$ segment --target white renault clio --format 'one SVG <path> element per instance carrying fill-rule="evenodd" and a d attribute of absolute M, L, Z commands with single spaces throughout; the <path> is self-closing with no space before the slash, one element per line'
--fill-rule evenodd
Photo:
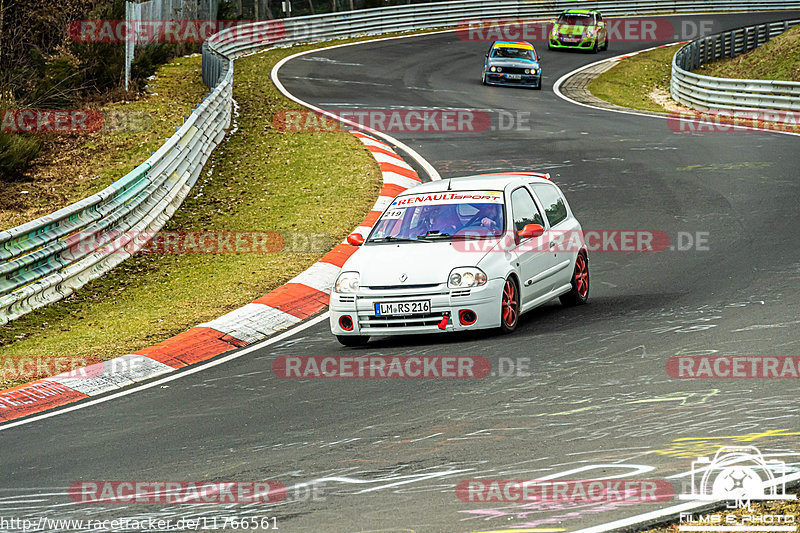
<path fill-rule="evenodd" d="M 516 328 L 520 314 L 559 296 L 564 305 L 584 304 L 588 299 L 589 287 L 588 259 L 581 229 L 560 189 L 545 174 L 520 172 L 465 177 L 422 184 L 400 194 L 384 212 L 367 237 L 354 232 L 347 239 L 349 244 L 360 247 L 345 263 L 335 282 L 330 299 L 330 327 L 339 342 L 347 346 L 363 345 L 372 336 L 445 332 L 495 328 L 510 332 Z"/>

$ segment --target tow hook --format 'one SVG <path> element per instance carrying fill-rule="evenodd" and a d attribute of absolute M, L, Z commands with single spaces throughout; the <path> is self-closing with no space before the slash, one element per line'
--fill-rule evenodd
<path fill-rule="evenodd" d="M 445 330 L 447 325 L 449 321 L 450 316 L 449 312 L 445 313 L 441 321 L 439 322 L 438 327 L 441 330 Z"/>

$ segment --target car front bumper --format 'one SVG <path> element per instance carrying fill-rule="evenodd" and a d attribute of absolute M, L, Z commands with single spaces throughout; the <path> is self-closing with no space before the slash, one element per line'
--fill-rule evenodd
<path fill-rule="evenodd" d="M 559 38 L 555 38 L 549 37 L 549 48 L 554 48 L 584 49 L 589 50 L 594 47 L 597 40 L 597 37 L 588 38 L 576 41 L 568 41 L 570 42 L 563 41 Z"/>
<path fill-rule="evenodd" d="M 336 335 L 353 335 L 380 336 L 406 334 L 420 334 L 450 332 L 500 327 L 501 297 L 504 280 L 498 278 L 488 281 L 484 286 L 467 289 L 447 289 L 446 284 L 420 289 L 411 289 L 395 288 L 375 290 L 362 287 L 357 294 L 344 294 L 332 293 L 330 300 L 330 325 L 332 333 Z M 409 315 L 380 317 L 375 314 L 375 304 L 400 301 L 413 301 L 416 300 L 431 300 L 431 312 L 423 315 Z M 458 312 L 462 310 L 472 310 L 478 317 L 472 325 L 461 324 Z M 354 328 L 350 331 L 344 330 L 340 324 L 340 318 L 345 315 L 351 317 Z M 444 316 L 449 316 L 444 330 L 439 327 Z"/>
<path fill-rule="evenodd" d="M 540 82 L 541 73 L 534 75 L 530 75 L 520 74 L 520 79 L 513 79 L 506 77 L 509 75 L 502 73 L 494 73 L 487 71 L 485 77 L 486 83 L 492 85 L 515 86 L 529 86 L 536 87 Z"/>

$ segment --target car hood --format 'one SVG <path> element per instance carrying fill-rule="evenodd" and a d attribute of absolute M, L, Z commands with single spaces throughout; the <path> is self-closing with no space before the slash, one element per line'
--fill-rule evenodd
<path fill-rule="evenodd" d="M 508 58 L 489 58 L 489 66 L 511 67 L 528 68 L 539 68 L 539 64 L 538 61 L 532 60 Z"/>
<path fill-rule="evenodd" d="M 561 25 L 554 25 L 557 32 L 563 35 L 570 35 L 577 36 L 582 35 L 590 28 L 594 28 L 594 26 L 570 25 L 563 24 Z"/>
<path fill-rule="evenodd" d="M 448 241 L 434 242 L 369 245 L 361 246 L 347 261 L 341 270 L 346 271 L 356 271 L 360 273 L 360 286 L 370 286 L 433 284 L 445 283 L 450 272 L 453 268 L 465 266 L 476 266 L 487 252 L 467 252 Z M 402 274 L 406 276 L 405 282 L 400 280 Z"/>

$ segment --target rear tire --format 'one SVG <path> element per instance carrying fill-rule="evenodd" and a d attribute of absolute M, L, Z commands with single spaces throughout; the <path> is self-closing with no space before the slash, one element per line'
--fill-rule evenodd
<path fill-rule="evenodd" d="M 340 335 L 336 335 L 338 342 L 345 346 L 350 347 L 354 347 L 363 346 L 369 341 L 369 336 L 356 336 Z"/>
<path fill-rule="evenodd" d="M 585 252 L 581 251 L 578 254 L 571 282 L 572 287 L 569 292 L 559 297 L 562 304 L 566 306 L 573 306 L 586 304 L 588 300 L 590 283 L 589 282 L 589 269 L 588 258 Z"/>
<path fill-rule="evenodd" d="M 506 278 L 503 290 L 501 294 L 501 329 L 503 333 L 510 333 L 514 331 L 518 325 L 519 319 L 520 302 L 518 285 L 513 277 Z"/>

